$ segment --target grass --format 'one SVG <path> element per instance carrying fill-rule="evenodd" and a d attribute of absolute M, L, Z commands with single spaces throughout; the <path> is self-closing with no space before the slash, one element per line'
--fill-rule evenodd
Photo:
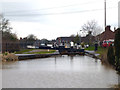
<path fill-rule="evenodd" d="M 36 52 L 26 53 L 29 54 L 50 54 L 55 52 L 55 50 L 53 51 L 46 51 Z"/>
<path fill-rule="evenodd" d="M 93 51 L 95 47 L 93 46 L 91 46 L 85 49 L 86 50 Z"/>
<path fill-rule="evenodd" d="M 84 50 L 94 51 L 95 49 L 95 47 L 93 46 L 91 46 L 87 48 Z M 101 51 L 106 49 L 107 48 L 103 48 L 99 46 L 98 49 L 98 51 Z"/>
<path fill-rule="evenodd" d="M 101 55 L 106 54 L 107 54 L 108 48 L 105 48 L 99 47 L 97 51 L 95 52 Z"/>
<path fill-rule="evenodd" d="M 103 56 L 106 56 L 107 52 L 107 48 L 104 48 L 99 46 L 97 51 L 95 52 L 101 55 L 97 56 L 100 58 Z M 93 46 L 91 46 L 87 48 L 84 50 L 94 51 L 95 47 Z"/>
<path fill-rule="evenodd" d="M 109 65 L 109 63 L 107 59 L 107 53 L 108 49 L 106 48 L 102 48 L 97 51 L 95 52 L 101 55 L 97 56 L 100 58 L 103 64 Z"/>
<path fill-rule="evenodd" d="M 48 52 L 48 49 L 25 49 L 21 50 L 15 53 L 16 54 L 48 54 L 53 53 L 57 50 L 49 50 Z M 39 50 L 41 51 L 35 52 L 33 50 Z M 32 53 L 29 51 L 33 51 Z"/>
<path fill-rule="evenodd" d="M 23 49 L 14 53 L 17 54 L 25 54 L 23 53 L 27 52 L 34 50 L 37 50 L 35 49 Z"/>
<path fill-rule="evenodd" d="M 96 53 L 101 54 L 102 54 L 107 51 L 107 48 L 104 48 L 99 46 L 97 51 L 96 52 Z M 84 50 L 94 51 L 95 47 L 93 46 L 91 46 L 87 48 Z"/>

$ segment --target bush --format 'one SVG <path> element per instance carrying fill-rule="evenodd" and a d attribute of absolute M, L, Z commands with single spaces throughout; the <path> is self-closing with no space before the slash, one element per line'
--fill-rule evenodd
<path fill-rule="evenodd" d="M 108 48 L 107 57 L 107 59 L 109 63 L 109 64 L 114 65 L 115 65 L 115 60 L 114 49 L 112 45 Z"/>
<path fill-rule="evenodd" d="M 116 71 L 117 69 L 120 73 L 120 28 L 118 28 L 116 33 L 115 36 L 115 43 L 114 41 L 115 49 L 115 54 L 116 66 Z"/>

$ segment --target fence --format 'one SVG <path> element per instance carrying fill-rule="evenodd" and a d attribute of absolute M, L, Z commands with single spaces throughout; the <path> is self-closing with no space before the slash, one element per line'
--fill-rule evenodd
<path fill-rule="evenodd" d="M 12 52 L 19 51 L 20 50 L 20 46 L 18 42 L 2 42 L 2 51 L 3 53 L 9 51 L 7 52 Z"/>

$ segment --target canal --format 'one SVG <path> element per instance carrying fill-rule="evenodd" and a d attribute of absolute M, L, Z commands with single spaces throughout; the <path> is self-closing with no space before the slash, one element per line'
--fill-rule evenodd
<path fill-rule="evenodd" d="M 97 60 L 87 56 L 68 56 L 64 55 L 64 56 L 53 57 L 47 58 L 37 59 L 21 61 L 13 62 L 4 62 L 2 68 L 3 68 L 2 75 L 3 82 L 2 83 L 3 88 L 109 88 L 116 84 L 118 84 L 118 74 L 116 74 L 116 71 L 112 69 L 101 64 L 101 61 L 97 59 Z"/>

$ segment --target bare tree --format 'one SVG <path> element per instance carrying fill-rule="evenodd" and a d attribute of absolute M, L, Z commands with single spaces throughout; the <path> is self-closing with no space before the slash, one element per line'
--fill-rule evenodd
<path fill-rule="evenodd" d="M 31 34 L 30 33 L 27 37 L 27 39 L 34 40 L 38 39 L 37 38 L 35 35 Z"/>
<path fill-rule="evenodd" d="M 89 21 L 85 24 L 82 26 L 82 30 L 85 32 L 87 32 L 87 34 L 91 34 L 91 35 L 95 36 L 101 33 L 102 29 L 97 23 L 95 20 L 90 20 L 92 21 Z"/>
<path fill-rule="evenodd" d="M 2 34 L 2 38 L 5 40 L 14 40 L 12 41 L 17 40 L 17 35 L 16 34 L 11 32 L 11 30 L 14 28 L 10 27 L 9 22 L 10 21 L 4 18 L 1 18 L 0 26 L 0 30 Z"/>
<path fill-rule="evenodd" d="M 71 35 L 69 36 L 71 37 L 75 37 L 75 35 L 73 34 Z"/>
<path fill-rule="evenodd" d="M 27 41 L 26 39 L 27 45 L 33 45 L 37 39 L 37 37 L 35 35 L 31 34 L 27 36 Z"/>
<path fill-rule="evenodd" d="M 9 20 L 6 19 L 2 17 L 1 19 L 0 17 L 0 35 L 1 35 L 0 39 L 1 43 L 0 41 L 0 47 L 1 49 L 0 50 L 3 52 L 7 51 L 11 52 L 18 51 L 20 49 L 19 46 L 19 42 L 16 34 L 11 32 L 12 27 L 11 29 L 10 25 Z"/>

